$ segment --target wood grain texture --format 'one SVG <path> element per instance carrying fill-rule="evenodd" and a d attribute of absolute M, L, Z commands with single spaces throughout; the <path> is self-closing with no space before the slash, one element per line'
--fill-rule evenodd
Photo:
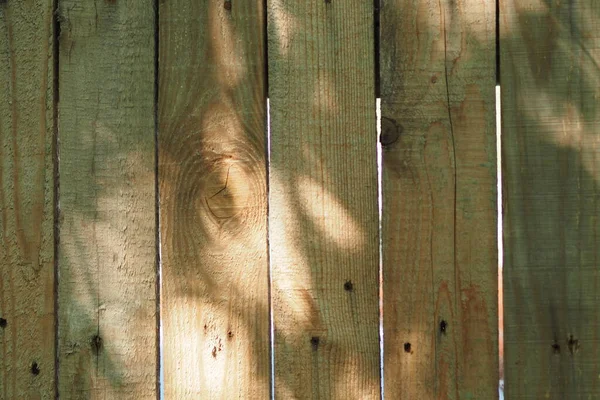
<path fill-rule="evenodd" d="M 60 92 L 59 120 L 60 182 L 59 308 L 59 394 L 61 399 L 149 399 L 156 398 L 157 367 L 155 153 L 155 85 L 155 12 L 151 0 L 84 1 L 60 0 L 59 15 L 61 25 L 59 82 Z"/>
<path fill-rule="evenodd" d="M 446 0 L 383 0 L 381 11 L 381 64 L 383 179 L 383 252 L 384 388 L 386 399 L 493 399 L 498 397 L 497 258 L 495 95 L 495 2 L 472 0 L 457 1 Z"/>
<path fill-rule="evenodd" d="M 52 1 L 48 0 L 0 2 L 0 399 L 49 399 L 54 397 L 55 368 L 54 363 L 54 254 L 53 213 L 54 181 L 53 177 L 54 81 Z"/>
<path fill-rule="evenodd" d="M 159 151 L 160 205 L 163 283 L 161 301 L 163 332 L 165 399 L 267 399 L 270 389 L 267 230 L 266 117 L 264 36 L 264 8 L 261 0 L 225 1 L 168 0 L 160 3 Z"/>
<path fill-rule="evenodd" d="M 506 399 L 600 399 L 600 250 L 598 239 L 600 232 L 600 69 L 600 3 L 594 0 L 551 1 L 547 0 L 501 1 L 501 73 L 503 118 L 504 232 L 505 259 L 504 266 Z"/>
<path fill-rule="evenodd" d="M 280 398 L 317 399 L 374 399 L 380 396 L 378 318 L 378 227 L 375 90 L 374 86 L 373 13 L 372 3 L 360 0 L 287 2 L 268 0 L 269 95 L 271 104 L 270 221 L 270 248 L 272 271 L 272 298 L 275 328 L 275 395 Z"/>

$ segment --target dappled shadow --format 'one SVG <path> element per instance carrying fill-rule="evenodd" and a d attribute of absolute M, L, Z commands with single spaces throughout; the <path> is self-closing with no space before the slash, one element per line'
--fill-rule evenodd
<path fill-rule="evenodd" d="M 64 0 L 55 14 L 61 25 L 57 55 L 60 96 L 57 147 L 59 197 L 58 201 L 57 294 L 57 380 L 60 398 L 151 398 L 156 390 L 157 353 L 156 268 L 154 103 L 154 45 L 153 34 L 154 11 L 139 2 L 81 2 Z"/>
<path fill-rule="evenodd" d="M 374 81 L 371 43 L 355 44 L 374 31 L 370 3 L 314 2 L 308 7 L 271 0 L 268 24 L 273 125 L 271 165 L 267 172 L 265 58 L 262 2 L 204 2 L 160 1 L 159 182 L 163 284 L 161 306 L 164 333 L 165 391 L 167 398 L 200 397 L 221 398 L 232 387 L 240 387 L 240 396 L 266 399 L 270 390 L 269 295 L 273 303 L 276 396 L 283 398 L 305 398 L 318 393 L 329 398 L 377 398 L 379 394 L 378 226 Z M 386 298 L 387 387 L 409 391 L 418 386 L 426 396 L 468 398 L 470 387 L 494 394 L 496 381 L 495 282 L 495 201 L 494 118 L 482 120 L 479 115 L 493 116 L 493 7 L 453 1 L 383 1 L 383 36 L 400 38 L 396 46 L 384 47 L 381 62 L 388 75 L 382 82 L 383 116 L 402 133 L 384 152 L 384 174 L 399 183 L 384 187 L 388 207 L 396 207 L 382 233 L 394 263 L 384 256 L 385 286 L 399 288 L 397 299 Z M 600 327 L 597 235 L 599 227 L 598 116 L 598 11 L 544 0 L 537 10 L 515 2 L 519 16 L 503 22 L 512 29 L 502 31 L 504 114 L 507 366 L 550 385 L 530 387 L 512 371 L 506 387 L 524 398 L 577 396 L 579 387 L 596 394 Z M 74 179 L 62 195 L 61 234 L 73 238 L 60 246 L 60 292 L 76 294 L 62 307 L 59 333 L 70 324 L 74 338 L 62 336 L 59 358 L 78 353 L 81 365 L 97 362 L 98 377 L 79 376 L 63 384 L 85 389 L 95 385 L 110 393 L 133 380 L 117 340 L 135 333 L 102 330 L 100 319 L 126 321 L 138 314 L 155 315 L 153 296 L 105 316 L 102 302 L 118 304 L 120 296 L 142 286 L 152 295 L 154 282 L 130 283 L 126 266 L 134 251 L 127 228 L 148 233 L 146 263 L 153 263 L 154 219 L 141 221 L 154 205 L 154 151 L 140 146 L 115 117 L 110 123 L 89 122 L 62 144 L 90 157 L 66 168 Z M 110 270 L 121 279 L 115 288 L 99 284 L 113 279 L 100 276 Z M 94 157 L 99 157 L 122 175 L 107 175 Z M 86 99 L 102 107 L 102 95 L 88 91 Z M 154 325 L 141 340 L 153 349 Z M 145 203 L 145 209 L 136 211 L 130 195 Z M 269 287 L 268 229 L 273 282 Z M 70 62 L 70 45 L 65 47 L 63 69 Z M 61 112 L 77 116 L 78 104 Z M 102 333 L 104 351 L 92 339 Z M 392 18 L 401 21 L 388 32 Z M 469 80 L 491 84 L 481 88 Z"/>
<path fill-rule="evenodd" d="M 162 282 L 161 309 L 164 343 L 165 398 L 267 398 L 270 390 L 269 303 L 267 237 L 266 130 L 265 65 L 264 54 L 263 9 L 258 1 L 230 4 L 228 10 L 221 1 L 206 2 L 172 1 L 160 4 L 159 174 L 162 263 Z"/>
<path fill-rule="evenodd" d="M 594 2 L 554 2 L 544 1 L 509 2 L 515 13 L 504 7 L 501 33 L 502 59 L 504 191 L 505 287 L 506 393 L 508 398 L 567 398 L 594 397 L 600 393 L 599 372 L 600 298 L 598 275 L 598 250 L 600 178 L 598 155 L 600 140 L 598 99 L 600 95 L 599 10 Z"/>
<path fill-rule="evenodd" d="M 52 105 L 53 84 L 51 80 L 53 71 L 50 55 L 52 50 L 47 38 L 52 36 L 52 10 L 48 3 L 40 0 L 24 2 L 0 2 L 0 398 L 35 398 L 53 390 L 54 379 L 53 368 L 54 350 L 42 337 L 53 343 L 54 333 L 54 307 L 52 290 L 54 282 L 53 208 Z"/>
<path fill-rule="evenodd" d="M 382 135 L 386 139 L 383 154 L 383 285 L 384 373 L 385 395 L 390 398 L 496 398 L 498 382 L 496 193 L 495 76 L 495 11 L 493 2 L 469 1 L 383 1 L 381 13 L 381 51 Z"/>
<path fill-rule="evenodd" d="M 270 234 L 271 263 L 273 272 L 273 301 L 275 332 L 275 396 L 285 398 L 378 398 L 380 390 L 379 378 L 378 235 L 375 96 L 373 61 L 373 6 L 364 2 L 292 4 L 273 1 L 269 10 L 269 94 L 271 103 Z"/>

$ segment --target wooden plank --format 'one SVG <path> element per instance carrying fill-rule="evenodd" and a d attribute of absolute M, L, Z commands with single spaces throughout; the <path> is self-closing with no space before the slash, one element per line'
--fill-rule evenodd
<path fill-rule="evenodd" d="M 160 202 L 163 283 L 161 299 L 163 335 L 165 399 L 265 399 L 269 397 L 270 379 L 269 356 L 269 303 L 267 241 L 266 118 L 264 36 L 264 9 L 262 0 L 226 1 L 172 0 L 160 3 L 159 153 Z"/>
<path fill-rule="evenodd" d="M 456 1 L 448 0 L 384 0 L 381 11 L 381 63 L 383 182 L 383 246 L 384 392 L 389 399 L 493 399 L 498 397 L 497 256 L 495 97 L 495 2 L 475 0 Z"/>
<path fill-rule="evenodd" d="M 155 161 L 155 67 L 155 14 L 152 0 L 85 1 L 60 0 L 59 17 L 61 22 L 59 82 L 60 90 L 59 130 L 60 140 L 60 228 L 59 263 L 59 393 L 61 399 L 99 398 L 148 399 L 157 397 L 157 351 Z"/>
<path fill-rule="evenodd" d="M 53 9 L 51 0 L 34 0 L 26 2 L 18 1 L 0 2 L 0 399 L 49 399 L 54 397 L 55 368 L 54 361 L 54 302 L 54 175 L 53 170 L 54 106 Z"/>
<path fill-rule="evenodd" d="M 600 105 L 598 101 L 600 94 L 600 2 L 593 0 L 574 0 L 559 2 L 540 0 L 501 1 L 501 71 L 503 119 L 504 223 L 505 263 L 504 267 L 506 395 L 508 399 L 588 399 L 600 397 L 600 248 L 597 243 L 600 232 Z"/>
<path fill-rule="evenodd" d="M 271 106 L 270 212 L 270 248 L 272 271 L 272 298 L 275 329 L 275 396 L 281 398 L 374 399 L 380 396 L 378 318 L 378 231 L 375 94 L 374 81 L 374 23 L 372 3 L 364 0 L 333 1 L 313 0 L 295 2 L 268 0 L 269 93 Z"/>

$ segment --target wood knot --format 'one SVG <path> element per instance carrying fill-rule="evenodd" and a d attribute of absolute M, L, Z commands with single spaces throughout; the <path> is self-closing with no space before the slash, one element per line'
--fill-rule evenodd
<path fill-rule="evenodd" d="M 232 9 L 232 4 L 231 0 L 225 0 L 224 3 L 224 9 L 228 11 L 231 11 Z"/>
<path fill-rule="evenodd" d="M 382 117 L 381 122 L 381 129 L 380 142 L 383 147 L 389 146 L 396 142 L 403 130 L 403 127 L 401 126 L 393 119 L 385 117 Z"/>
<path fill-rule="evenodd" d="M 406 342 L 405 344 L 404 342 L 404 351 L 407 353 L 412 353 L 412 347 L 410 342 Z"/>
<path fill-rule="evenodd" d="M 556 342 L 551 346 L 554 354 L 560 354 L 560 349 L 561 351 L 560 345 Z"/>
<path fill-rule="evenodd" d="M 6 328 L 7 324 L 7 320 L 3 318 L 0 318 L 0 328 Z"/>
<path fill-rule="evenodd" d="M 249 203 L 253 203 L 255 199 L 251 197 L 254 193 L 252 186 L 253 178 L 245 169 L 224 162 L 222 163 L 217 163 L 213 169 L 208 175 L 205 184 L 205 195 L 204 200 L 207 211 L 216 223 L 223 223 L 227 221 L 238 221 L 234 218 L 245 210 Z"/>

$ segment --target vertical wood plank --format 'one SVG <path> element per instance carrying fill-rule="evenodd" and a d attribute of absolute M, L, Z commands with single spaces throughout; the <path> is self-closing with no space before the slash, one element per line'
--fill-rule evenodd
<path fill-rule="evenodd" d="M 600 3 L 593 0 L 571 0 L 562 2 L 545 0 L 501 1 L 501 73 L 503 118 L 504 240 L 505 256 L 504 267 L 506 395 L 508 399 L 588 399 L 600 397 L 600 248 L 597 243 L 600 232 L 600 104 Z"/>
<path fill-rule="evenodd" d="M 160 3 L 159 150 L 160 202 L 163 283 L 161 301 L 163 332 L 165 399 L 265 399 L 269 397 L 270 380 L 269 357 L 269 302 L 267 240 L 266 122 L 264 32 L 264 9 L 263 0 L 225 1 L 168 0 Z"/>
<path fill-rule="evenodd" d="M 152 0 L 125 0 L 103 1 L 60 0 L 59 4 L 60 32 L 59 105 L 60 175 L 59 317 L 59 394 L 61 399 L 99 398 L 142 399 L 156 398 L 157 358 L 156 252 L 154 83 L 155 79 L 155 13 Z"/>
<path fill-rule="evenodd" d="M 54 397 L 55 368 L 54 361 L 55 348 L 54 317 L 54 236 L 53 232 L 54 210 L 53 144 L 54 132 L 54 110 L 53 5 L 50 0 L 0 2 L 0 399 L 49 399 Z"/>
<path fill-rule="evenodd" d="M 495 2 L 472 0 L 457 1 L 445 0 L 383 0 L 381 11 L 381 64 L 383 179 L 383 253 L 384 383 L 385 397 L 393 399 L 495 399 L 498 395 L 497 277 L 495 89 Z"/>
<path fill-rule="evenodd" d="M 287 2 L 268 0 L 269 93 L 271 104 L 270 221 L 273 308 L 275 328 L 275 395 L 280 398 L 375 399 L 380 395 L 378 319 L 378 231 L 375 96 L 374 79 L 373 2 L 359 0 Z"/>

